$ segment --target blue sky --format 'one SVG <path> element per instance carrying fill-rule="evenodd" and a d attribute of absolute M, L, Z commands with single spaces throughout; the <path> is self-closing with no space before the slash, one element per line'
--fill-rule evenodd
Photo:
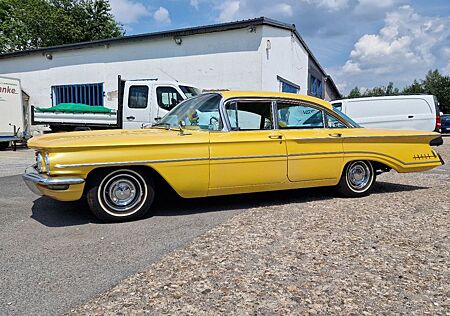
<path fill-rule="evenodd" d="M 118 21 L 122 23 L 128 35 L 193 26 L 197 26 L 264 16 L 295 25 L 321 64 L 333 77 L 342 93 L 346 93 L 354 86 L 365 88 L 377 85 L 385 85 L 391 80 L 400 88 L 415 79 L 423 78 L 428 69 L 436 68 L 446 74 L 450 74 L 450 0 L 281 0 L 150 0 L 110 0 L 112 11 Z"/>

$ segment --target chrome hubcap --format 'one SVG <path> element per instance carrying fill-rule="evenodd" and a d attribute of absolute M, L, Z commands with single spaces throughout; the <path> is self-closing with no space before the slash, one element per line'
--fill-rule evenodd
<path fill-rule="evenodd" d="M 145 202 L 147 191 L 145 180 L 136 172 L 129 170 L 121 170 L 111 174 L 103 180 L 100 186 L 101 198 L 102 202 L 105 204 L 106 210 L 114 215 L 122 216 L 129 215 L 137 211 Z"/>
<path fill-rule="evenodd" d="M 370 184 L 372 176 L 372 172 L 370 168 L 366 163 L 362 162 L 353 162 L 349 167 L 347 172 L 347 176 L 348 182 L 351 187 L 356 190 L 361 190 L 365 188 Z"/>
<path fill-rule="evenodd" d="M 110 185 L 109 196 L 111 197 L 112 201 L 115 205 L 121 206 L 125 206 L 129 204 L 133 200 L 136 195 L 136 188 L 134 184 L 130 181 L 126 180 L 118 180 Z"/>

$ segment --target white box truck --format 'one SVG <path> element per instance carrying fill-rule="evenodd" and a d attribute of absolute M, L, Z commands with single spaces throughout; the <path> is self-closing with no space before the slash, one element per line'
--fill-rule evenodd
<path fill-rule="evenodd" d="M 106 129 L 126 129 L 141 128 L 146 125 L 155 123 L 170 110 L 182 101 L 190 97 L 200 94 L 201 90 L 188 84 L 184 84 L 176 81 L 161 81 L 157 79 L 122 80 L 121 76 L 118 76 L 118 101 L 117 110 L 111 110 L 103 107 L 93 106 L 79 106 L 77 109 L 77 104 L 73 104 L 73 111 L 69 109 L 61 110 L 56 105 L 54 112 L 52 108 L 46 109 L 42 109 L 31 107 L 32 125 L 48 125 L 53 132 L 64 131 Z"/>
<path fill-rule="evenodd" d="M 400 95 L 398 96 L 371 97 L 348 99 L 336 100 L 332 102 L 333 108 L 345 114 L 363 127 L 374 128 L 383 128 L 394 129 L 413 130 L 440 131 L 441 127 L 440 112 L 437 99 L 432 95 Z"/>
<path fill-rule="evenodd" d="M 25 140 L 30 136 L 29 133 L 28 115 L 29 111 L 27 106 L 23 103 L 21 86 L 19 79 L 3 77 L 0 77 L 0 150 L 4 150 L 13 142 Z"/>

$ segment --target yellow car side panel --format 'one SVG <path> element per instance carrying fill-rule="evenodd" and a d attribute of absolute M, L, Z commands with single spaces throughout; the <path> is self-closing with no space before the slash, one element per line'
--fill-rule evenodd
<path fill-rule="evenodd" d="M 286 140 L 288 155 L 288 179 L 293 182 L 323 180 L 329 180 L 337 183 L 340 177 L 343 163 L 343 140 L 339 137 L 333 137 L 333 134 L 338 132 L 327 129 L 296 129 L 292 130 L 283 130 L 281 131 Z"/>
<path fill-rule="evenodd" d="M 239 131 L 210 133 L 210 189 L 233 187 L 250 186 L 270 184 L 275 184 L 287 182 L 287 169 L 286 146 L 283 140 L 275 138 L 282 135 L 280 132 L 271 130 L 265 131 Z"/>

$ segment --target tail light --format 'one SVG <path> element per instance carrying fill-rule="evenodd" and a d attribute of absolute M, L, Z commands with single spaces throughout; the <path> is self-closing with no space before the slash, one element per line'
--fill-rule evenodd
<path fill-rule="evenodd" d="M 437 113 L 436 116 L 436 120 L 435 131 L 440 131 L 441 127 L 441 118 L 439 113 Z"/>

